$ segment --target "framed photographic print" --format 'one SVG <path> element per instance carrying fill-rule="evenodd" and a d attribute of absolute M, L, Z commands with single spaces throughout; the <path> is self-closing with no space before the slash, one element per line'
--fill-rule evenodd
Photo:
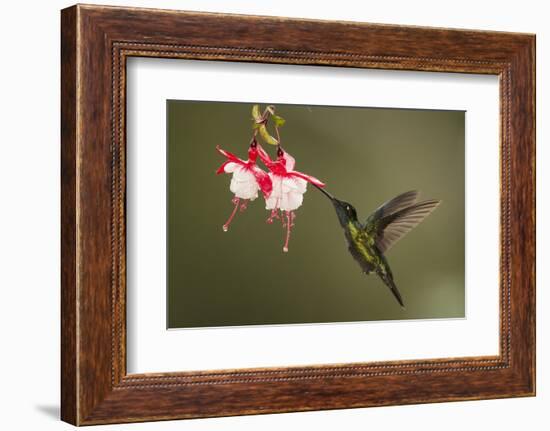
<path fill-rule="evenodd" d="M 62 10 L 62 420 L 81 425 L 527 396 L 535 395 L 535 36 L 527 34 L 445 29 L 81 5 Z"/>

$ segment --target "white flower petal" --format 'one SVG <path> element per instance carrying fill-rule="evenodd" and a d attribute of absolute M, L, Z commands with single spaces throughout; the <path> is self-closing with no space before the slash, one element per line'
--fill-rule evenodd
<path fill-rule="evenodd" d="M 255 200 L 258 196 L 259 186 L 253 174 L 248 170 L 240 166 L 234 171 L 230 185 L 230 190 L 234 193 L 236 197 L 244 199 Z"/>
<path fill-rule="evenodd" d="M 224 167 L 224 171 L 227 173 L 231 173 L 235 171 L 236 169 L 240 167 L 240 165 L 234 162 L 228 162 Z"/>
<path fill-rule="evenodd" d="M 236 197 L 243 199 L 255 200 L 258 196 L 258 192 L 259 188 L 256 183 L 232 181 L 230 185 L 230 190 L 234 193 Z"/>
<path fill-rule="evenodd" d="M 270 173 L 269 175 L 271 179 L 272 183 L 272 191 L 270 195 L 270 197 L 281 198 L 283 193 L 282 188 L 282 178 L 279 176 L 274 175 Z"/>
<path fill-rule="evenodd" d="M 270 210 L 275 209 L 280 209 L 284 211 L 292 211 L 300 207 L 303 202 L 303 194 L 305 193 L 307 186 L 307 181 L 300 178 L 292 177 L 283 177 L 270 174 L 272 181 L 273 189 L 270 195 L 266 201 L 266 209 Z"/>
<path fill-rule="evenodd" d="M 286 193 L 295 191 L 301 193 L 305 193 L 307 188 L 307 181 L 301 178 L 297 177 L 286 177 L 283 181 L 283 192 Z"/>
<path fill-rule="evenodd" d="M 283 195 L 283 198 L 281 202 L 280 208 L 285 211 L 294 211 L 302 205 L 303 201 L 303 194 L 298 192 L 291 192 Z"/>
<path fill-rule="evenodd" d="M 237 179 L 239 181 L 249 181 L 250 179 L 251 178 L 255 180 L 254 176 L 250 170 L 243 166 L 239 166 L 233 173 L 233 178 Z"/>
<path fill-rule="evenodd" d="M 266 209 L 269 210 L 276 209 L 277 207 L 278 198 L 274 196 L 271 194 L 265 202 L 266 202 Z"/>

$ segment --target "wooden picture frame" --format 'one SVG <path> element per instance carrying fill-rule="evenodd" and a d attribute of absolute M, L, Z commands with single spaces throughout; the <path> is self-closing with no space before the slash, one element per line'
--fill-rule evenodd
<path fill-rule="evenodd" d="M 78 5 L 62 10 L 61 42 L 62 172 L 62 231 L 61 420 L 81 425 L 405 404 L 527 396 L 535 395 L 535 35 L 525 34 L 415 27 L 111 7 Z M 125 152 L 125 64 L 130 56 L 312 65 L 401 70 L 455 72 L 498 75 L 500 79 L 501 218 L 500 227 L 500 355 L 487 357 L 468 357 L 337 365 L 143 374 L 126 374 Z"/>

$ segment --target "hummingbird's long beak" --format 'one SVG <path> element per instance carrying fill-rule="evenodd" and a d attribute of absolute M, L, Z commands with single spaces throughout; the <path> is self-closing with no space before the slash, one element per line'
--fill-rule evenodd
<path fill-rule="evenodd" d="M 335 201 L 335 197 L 324 189 L 320 187 L 313 183 L 310 183 L 314 186 L 333 202 Z"/>

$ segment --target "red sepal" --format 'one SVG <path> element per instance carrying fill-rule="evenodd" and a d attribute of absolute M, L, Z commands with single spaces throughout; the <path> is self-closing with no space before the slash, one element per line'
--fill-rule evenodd
<path fill-rule="evenodd" d="M 316 178 L 312 176 L 296 171 L 290 171 L 286 173 L 289 176 L 293 176 L 301 178 L 319 187 L 324 187 L 325 185 L 323 182 Z"/>
<path fill-rule="evenodd" d="M 272 183 L 271 179 L 268 174 L 256 165 L 252 165 L 250 168 L 263 194 L 266 199 L 271 194 L 272 188 Z"/>
<path fill-rule="evenodd" d="M 235 161 L 235 162 L 239 161 L 243 163 L 245 162 L 232 153 L 221 148 L 219 146 L 216 146 L 216 150 L 222 155 L 231 161 Z"/>
<path fill-rule="evenodd" d="M 268 167 L 273 163 L 273 162 L 269 155 L 263 148 L 259 143 L 257 146 L 257 148 L 258 154 L 263 163 Z"/>

